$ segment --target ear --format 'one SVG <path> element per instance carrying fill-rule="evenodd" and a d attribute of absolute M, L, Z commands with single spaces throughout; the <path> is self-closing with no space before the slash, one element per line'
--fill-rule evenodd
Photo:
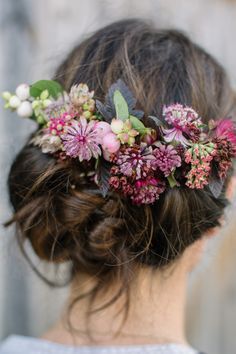
<path fill-rule="evenodd" d="M 232 202 L 234 198 L 234 195 L 236 191 L 236 176 L 232 176 L 228 184 L 226 191 L 226 195 L 227 199 L 229 199 L 230 202 Z"/>

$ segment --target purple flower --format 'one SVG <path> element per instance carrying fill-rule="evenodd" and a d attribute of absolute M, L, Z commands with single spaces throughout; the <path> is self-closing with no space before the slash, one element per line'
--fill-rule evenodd
<path fill-rule="evenodd" d="M 65 133 L 61 137 L 63 141 L 63 144 L 66 154 L 71 157 L 74 158 L 78 157 L 80 161 L 86 160 L 90 160 L 92 157 L 97 158 L 101 154 L 101 150 L 99 146 L 101 143 L 100 133 L 97 127 L 97 122 L 93 120 L 89 122 L 82 116 L 78 121 L 74 120 L 72 123 L 72 125 L 67 128 Z"/>
<path fill-rule="evenodd" d="M 141 144 L 141 146 L 135 145 L 131 147 L 124 147 L 119 150 L 115 159 L 115 163 L 119 166 L 119 172 L 125 176 L 132 177 L 136 179 L 145 178 L 152 169 L 151 161 L 155 159 L 152 153 L 152 148 L 147 146 L 146 144 Z"/>
<path fill-rule="evenodd" d="M 200 127 L 202 124 L 201 118 L 198 115 L 191 107 L 180 105 L 182 104 L 174 104 L 169 106 L 165 106 L 163 110 L 163 115 L 165 120 L 171 127 L 168 129 L 163 128 L 164 138 L 166 142 L 170 142 L 174 140 L 179 142 L 184 145 L 188 145 L 189 143 L 184 134 L 192 140 L 198 140 L 200 133 Z"/>
<path fill-rule="evenodd" d="M 164 173 L 165 177 L 169 176 L 174 170 L 176 167 L 180 167 L 181 165 L 181 158 L 178 154 L 177 152 L 172 145 L 165 145 L 161 143 L 157 143 L 156 145 L 156 149 L 153 150 L 153 154 L 155 158 L 155 160 L 151 162 L 154 168 L 158 168 Z"/>

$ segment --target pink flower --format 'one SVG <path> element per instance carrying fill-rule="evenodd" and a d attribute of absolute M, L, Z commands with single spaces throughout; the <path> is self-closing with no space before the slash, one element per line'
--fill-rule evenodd
<path fill-rule="evenodd" d="M 178 154 L 177 152 L 172 145 L 165 145 L 161 143 L 157 143 L 156 145 L 156 149 L 153 150 L 153 155 L 155 156 L 155 160 L 152 163 L 152 164 L 154 168 L 158 168 L 164 173 L 165 177 L 169 176 L 175 169 L 176 167 L 180 167 L 181 165 L 181 158 Z"/>
<path fill-rule="evenodd" d="M 101 150 L 99 146 L 101 142 L 99 132 L 96 126 L 96 121 L 92 120 L 88 122 L 83 116 L 78 121 L 74 120 L 71 126 L 67 128 L 66 132 L 61 137 L 63 141 L 63 145 L 67 155 L 73 158 L 77 158 L 78 157 L 80 161 L 89 160 L 93 157 L 97 159 L 100 154 L 101 156 Z"/>

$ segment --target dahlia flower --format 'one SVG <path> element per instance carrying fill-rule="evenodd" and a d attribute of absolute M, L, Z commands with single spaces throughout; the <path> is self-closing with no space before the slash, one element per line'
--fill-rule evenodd
<path fill-rule="evenodd" d="M 72 125 L 67 128 L 65 133 L 61 137 L 63 141 L 63 146 L 67 155 L 73 158 L 78 157 L 80 161 L 86 160 L 90 160 L 92 157 L 97 158 L 101 154 L 101 150 L 99 145 L 101 142 L 100 135 L 97 127 L 96 126 L 97 122 L 93 121 L 88 122 L 83 116 L 78 121 L 74 120 L 72 123 Z"/>

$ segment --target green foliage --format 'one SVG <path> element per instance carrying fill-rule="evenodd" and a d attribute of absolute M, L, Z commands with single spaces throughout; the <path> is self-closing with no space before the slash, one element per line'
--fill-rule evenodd
<path fill-rule="evenodd" d="M 129 110 L 128 105 L 125 99 L 119 90 L 116 90 L 114 93 L 113 99 L 115 107 L 116 113 L 116 117 L 124 121 L 128 119 L 129 117 Z"/>
<path fill-rule="evenodd" d="M 62 87 L 58 82 L 51 80 L 41 80 L 31 85 L 30 90 L 30 95 L 35 98 L 40 97 L 40 96 L 44 91 L 46 92 L 47 91 L 49 95 L 50 96 L 56 99 L 57 98 L 59 94 L 63 92 L 63 88 Z"/>

